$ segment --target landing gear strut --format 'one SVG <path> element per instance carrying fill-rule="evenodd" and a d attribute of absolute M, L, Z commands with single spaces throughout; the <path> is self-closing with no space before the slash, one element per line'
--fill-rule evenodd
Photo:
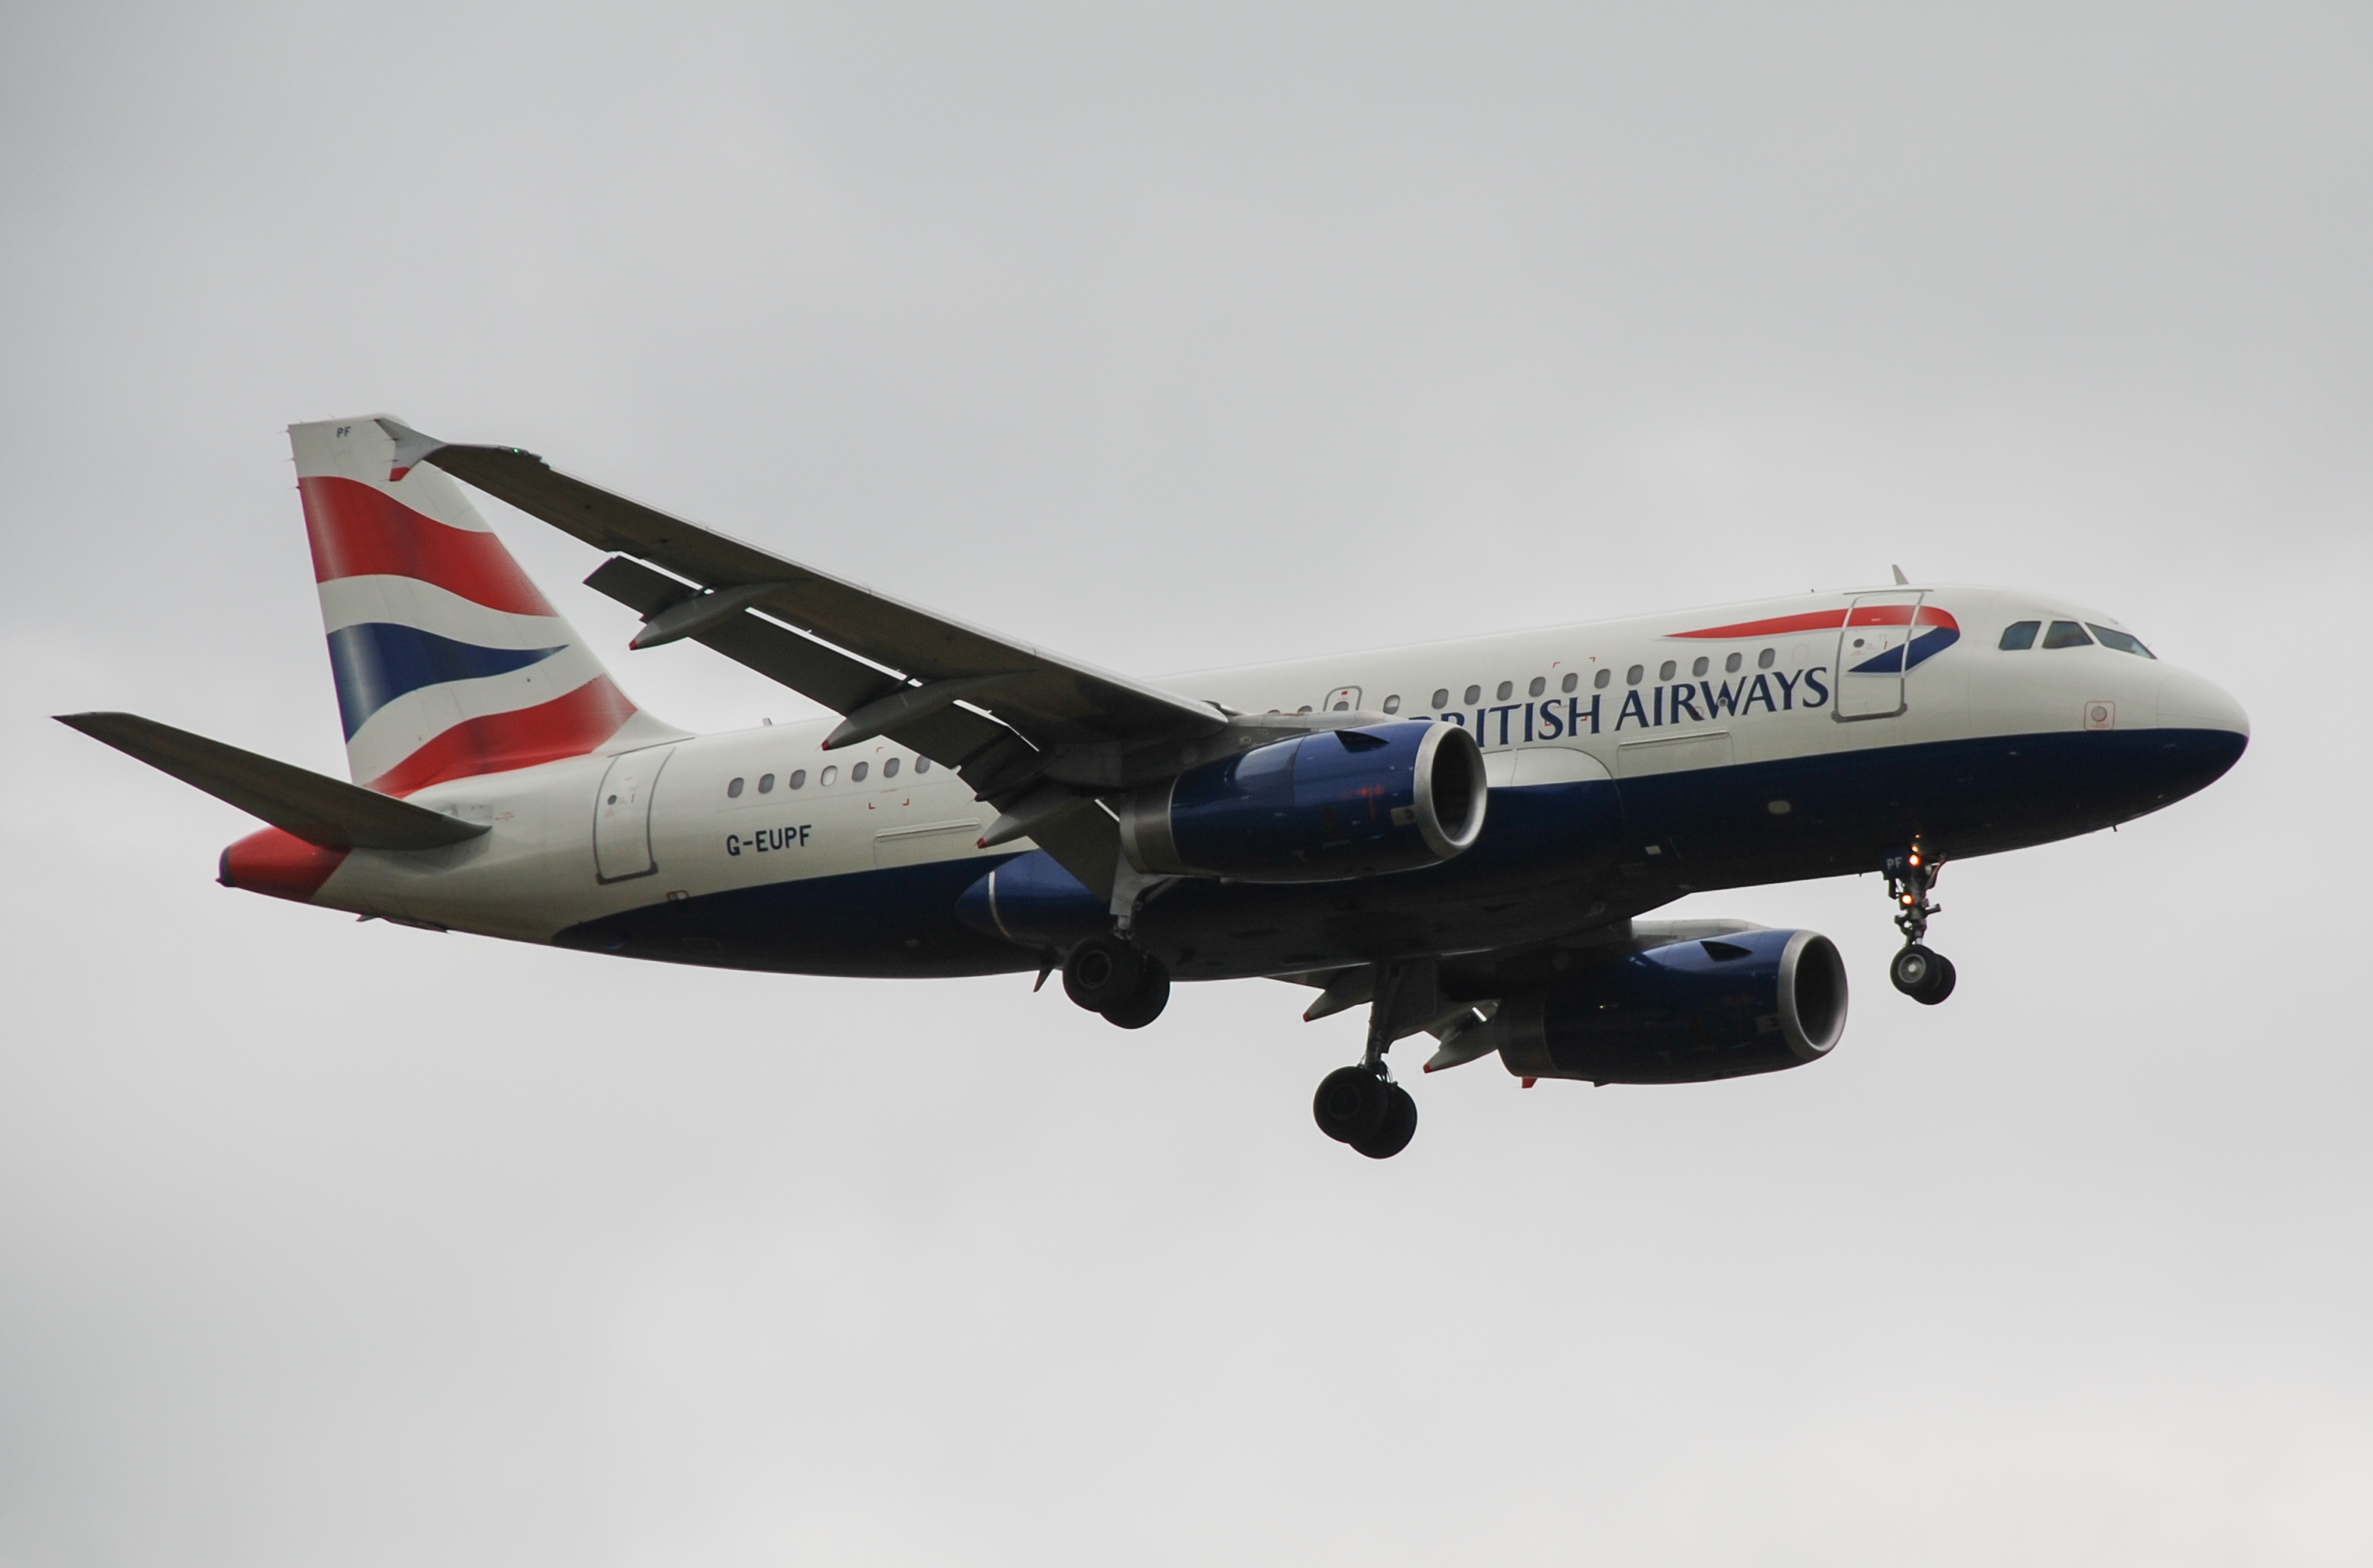
<path fill-rule="evenodd" d="M 1152 1023 L 1165 1008 L 1172 984 L 1165 965 L 1135 946 L 1114 937 L 1089 937 L 1072 949 L 1063 965 L 1064 989 L 1074 1004 L 1100 1014 L 1118 1027 L 1136 1030 Z"/>
<path fill-rule="evenodd" d="M 1365 1056 L 1362 1063 L 1335 1070 L 1323 1080 L 1314 1099 L 1314 1116 L 1321 1131 L 1371 1159 L 1387 1159 L 1402 1151 L 1413 1138 L 1419 1117 L 1415 1101 L 1403 1087 L 1393 1082 L 1384 1058 L 1393 1039 L 1393 1016 L 1406 974 L 1400 965 L 1379 965 Z"/>
<path fill-rule="evenodd" d="M 1890 962 L 1889 979 L 1899 991 L 1925 1005 L 1939 1004 L 1953 992 L 1958 974 L 1951 961 L 1923 945 L 1929 918 L 1942 910 L 1928 897 L 1941 872 L 1941 862 L 1930 860 L 1917 846 L 1903 855 L 1888 858 L 1882 869 L 1898 908 L 1895 922 L 1905 935 L 1906 944 Z"/>

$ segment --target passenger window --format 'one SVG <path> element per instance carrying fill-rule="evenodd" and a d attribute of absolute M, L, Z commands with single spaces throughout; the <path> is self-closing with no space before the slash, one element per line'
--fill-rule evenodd
<path fill-rule="evenodd" d="M 770 773 L 761 776 L 757 784 L 757 793 L 764 794 L 771 792 L 776 781 L 775 776 Z"/>
<path fill-rule="evenodd" d="M 1727 655 L 1724 665 L 1725 673 L 1736 673 L 1740 670 L 1743 661 L 1743 655 L 1737 651 Z"/>
<path fill-rule="evenodd" d="M 1758 669 L 1768 670 L 1773 666 L 1776 657 L 1776 649 L 1766 647 L 1758 655 Z"/>
<path fill-rule="evenodd" d="M 2003 650 L 2027 650 L 2032 649 L 2041 626 L 2039 620 L 2026 620 L 2012 624 L 2004 629 L 1997 647 Z"/>
<path fill-rule="evenodd" d="M 1640 684 L 1643 676 L 1644 669 L 1642 665 L 1635 664 L 1629 668 L 1626 677 L 1627 685 L 1633 685 Z"/>
<path fill-rule="evenodd" d="M 1536 676 L 1532 679 L 1528 686 L 1528 696 L 1535 697 L 1542 696 L 1547 689 L 1547 678 Z"/>
<path fill-rule="evenodd" d="M 2146 659 L 2156 659 L 2148 649 L 2130 634 L 2092 623 L 2086 623 L 2088 627 L 2102 645 L 2119 651 L 2138 655 Z"/>
<path fill-rule="evenodd" d="M 1448 688 L 1440 688 L 1433 693 L 1431 707 L 1437 711 L 1447 708 L 1450 694 Z"/>
<path fill-rule="evenodd" d="M 1674 677 L 1677 671 L 1677 665 L 1675 661 L 1667 661 L 1662 663 L 1659 673 L 1659 680 L 1663 682 L 1670 682 Z"/>
<path fill-rule="evenodd" d="M 1398 695 L 1389 695 L 1385 700 L 1383 707 L 1383 711 L 1387 714 L 1396 714 L 1400 710 L 1401 699 Z"/>
<path fill-rule="evenodd" d="M 1710 661 L 1708 658 L 1701 656 L 1694 661 L 1692 667 L 1692 675 L 1696 677 L 1705 676 L 1710 671 Z"/>
<path fill-rule="evenodd" d="M 2053 621 L 2043 637 L 2042 646 L 2047 649 L 2052 649 L 2092 645 L 2092 640 L 2078 623 L 2072 621 Z"/>
<path fill-rule="evenodd" d="M 919 756 L 915 760 L 915 772 L 919 775 L 929 772 L 931 766 L 930 758 Z"/>
<path fill-rule="evenodd" d="M 1509 681 L 1502 681 L 1497 687 L 1495 700 L 1505 701 L 1512 697 L 1514 690 L 1514 683 Z"/>
<path fill-rule="evenodd" d="M 1572 693 L 1577 689 L 1579 683 L 1579 672 L 1570 672 L 1564 676 L 1561 685 L 1561 692 Z"/>
<path fill-rule="evenodd" d="M 885 778 L 895 778 L 900 770 L 901 759 L 894 756 L 884 762 L 883 772 Z"/>
<path fill-rule="evenodd" d="M 730 781 L 726 792 L 729 799 L 738 798 L 743 793 L 744 782 L 743 778 L 736 777 Z"/>
<path fill-rule="evenodd" d="M 1594 689 L 1604 689 L 1609 685 L 1612 675 L 1611 668 L 1602 668 L 1596 673 L 1594 679 Z M 1636 669 L 1633 676 L 1635 682 L 1637 678 Z"/>
<path fill-rule="evenodd" d="M 862 782 L 868 776 L 870 768 L 870 762 L 861 761 L 852 766 L 850 777 L 852 782 Z"/>
<path fill-rule="evenodd" d="M 1477 685 L 1472 685 L 1465 690 L 1465 702 L 1470 706 L 1479 703 L 1481 696 L 1481 687 Z"/>
<path fill-rule="evenodd" d="M 786 788 L 790 790 L 801 790 L 806 782 L 807 776 L 804 769 L 792 770 L 786 780 Z"/>
<path fill-rule="evenodd" d="M 836 765 L 824 766 L 819 778 L 819 782 L 822 787 L 831 787 L 837 781 L 838 768 Z"/>

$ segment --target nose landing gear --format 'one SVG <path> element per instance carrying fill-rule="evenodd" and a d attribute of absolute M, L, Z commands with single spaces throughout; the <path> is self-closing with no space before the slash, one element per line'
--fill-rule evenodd
<path fill-rule="evenodd" d="M 1923 1005 L 1938 1005 L 1951 994 L 1957 982 L 1957 972 L 1950 960 L 1923 945 L 1929 918 L 1942 911 L 1928 896 L 1941 872 L 1941 862 L 1932 860 L 1916 846 L 1905 854 L 1888 858 L 1882 869 L 1898 910 L 1894 921 L 1905 934 L 1906 943 L 1890 963 L 1888 977 L 1898 990 Z"/>

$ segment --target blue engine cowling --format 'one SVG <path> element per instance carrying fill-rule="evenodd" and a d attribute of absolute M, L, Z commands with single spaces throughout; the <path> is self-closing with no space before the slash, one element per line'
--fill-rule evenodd
<path fill-rule="evenodd" d="M 1832 942 L 1812 931 L 1756 930 L 1660 945 L 1611 957 L 1530 991 L 1508 996 L 1489 1024 L 1508 1071 L 1520 1076 L 1579 1079 L 1599 1083 L 1666 1083 L 1718 1080 L 1792 1068 L 1824 1057 L 1843 1034 L 1848 997 L 1844 966 Z"/>
<path fill-rule="evenodd" d="M 1483 826 L 1488 791 L 1480 749 L 1463 726 L 1429 720 L 1405 720 L 1298 736 L 1199 766 L 1126 799 L 1118 813 L 1123 850 L 1140 873 L 1216 876 L 1274 883 L 1338 880 L 1420 868 L 1451 859 L 1474 844 Z"/>

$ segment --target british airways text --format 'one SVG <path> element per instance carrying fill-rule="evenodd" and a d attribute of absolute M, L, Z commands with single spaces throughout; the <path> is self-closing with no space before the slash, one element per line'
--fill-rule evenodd
<path fill-rule="evenodd" d="M 1703 723 L 1724 716 L 1742 718 L 1759 708 L 1771 713 L 1820 708 L 1829 702 L 1828 666 L 1814 666 L 1793 674 L 1772 671 L 1720 682 L 1703 680 L 1627 689 L 1610 713 L 1609 692 L 1594 692 L 1586 700 L 1580 696 L 1488 706 L 1441 713 L 1441 719 L 1472 729 L 1480 745 L 1502 745 L 1625 730 L 1659 728 L 1686 722 Z"/>

